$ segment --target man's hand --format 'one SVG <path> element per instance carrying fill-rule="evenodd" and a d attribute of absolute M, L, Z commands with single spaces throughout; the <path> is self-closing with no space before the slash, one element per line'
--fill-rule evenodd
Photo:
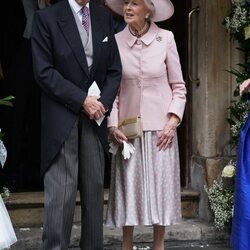
<path fill-rule="evenodd" d="M 90 119 L 94 119 L 97 120 L 101 118 L 104 114 L 105 113 L 105 109 L 102 103 L 98 101 L 98 98 L 100 97 L 91 96 L 87 96 L 82 106 L 83 108 L 87 113 L 89 115 Z"/>

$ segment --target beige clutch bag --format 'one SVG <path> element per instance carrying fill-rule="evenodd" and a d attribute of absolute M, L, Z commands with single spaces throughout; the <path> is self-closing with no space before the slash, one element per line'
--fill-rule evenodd
<path fill-rule="evenodd" d="M 120 121 L 119 122 L 118 127 L 124 134 L 128 139 L 132 139 L 137 138 L 142 136 L 142 124 L 141 117 L 137 116 L 138 117 L 133 117 Z"/>

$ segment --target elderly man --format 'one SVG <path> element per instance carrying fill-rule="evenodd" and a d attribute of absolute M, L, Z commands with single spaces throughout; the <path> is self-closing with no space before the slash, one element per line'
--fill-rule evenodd
<path fill-rule="evenodd" d="M 113 32 L 113 26 L 111 14 L 90 1 L 86 0 L 63 0 L 47 8 L 35 13 L 33 21 L 32 38 L 32 48 L 35 77 L 42 90 L 41 109 L 42 128 L 41 163 L 41 173 L 44 180 L 45 204 L 43 242 L 43 248 L 47 250 L 54 249 L 67 250 L 69 244 L 74 212 L 77 187 L 79 183 L 82 213 L 82 232 L 80 244 L 81 249 L 92 250 L 103 249 L 103 192 L 104 150 L 108 152 L 106 119 L 102 120 L 110 111 L 119 87 L 121 75 L 121 66 L 119 54 Z M 100 95 L 88 94 L 89 86 L 94 86 L 100 89 Z"/>

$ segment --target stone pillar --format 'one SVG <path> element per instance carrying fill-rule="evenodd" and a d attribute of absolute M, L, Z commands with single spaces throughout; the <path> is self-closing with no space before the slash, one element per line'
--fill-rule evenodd
<path fill-rule="evenodd" d="M 200 86 L 192 85 L 192 138 L 193 152 L 191 160 L 191 185 L 193 189 L 200 192 L 200 203 L 199 216 L 204 219 L 211 220 L 211 214 L 209 211 L 207 196 L 203 186 L 212 184 L 214 179 L 216 179 L 229 159 L 228 154 L 228 142 L 230 133 L 227 121 L 228 111 L 227 109 L 230 104 L 233 88 L 232 81 L 232 77 L 226 70 L 230 68 L 235 62 L 235 56 L 237 56 L 232 45 L 228 34 L 222 22 L 225 16 L 229 13 L 231 5 L 231 0 L 193 0 L 192 5 L 200 7 L 200 12 L 197 19 L 197 31 L 193 35 L 197 43 L 195 47 L 196 53 L 194 65 L 197 65 L 197 74 L 200 80 Z"/>

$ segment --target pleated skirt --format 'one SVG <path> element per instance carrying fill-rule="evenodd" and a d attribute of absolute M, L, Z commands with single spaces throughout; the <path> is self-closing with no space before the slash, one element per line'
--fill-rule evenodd
<path fill-rule="evenodd" d="M 145 225 L 161 225 L 165 226 L 179 223 L 181 219 L 180 175 L 177 135 L 173 140 L 171 147 L 164 151 L 159 151 L 156 145 L 158 137 L 157 131 L 148 131 L 143 133 L 143 138 L 138 138 L 131 141 L 135 148 L 135 152 L 129 160 L 124 160 L 120 149 L 112 159 L 111 174 L 111 183 L 109 193 L 109 201 L 106 218 L 105 225 L 115 227 Z"/>

